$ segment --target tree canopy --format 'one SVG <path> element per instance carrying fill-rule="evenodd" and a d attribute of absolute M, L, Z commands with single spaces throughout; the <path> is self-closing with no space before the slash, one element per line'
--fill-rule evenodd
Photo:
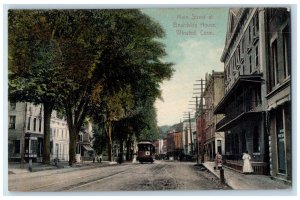
<path fill-rule="evenodd" d="M 164 45 L 156 39 L 164 37 L 164 32 L 159 24 L 146 15 L 135 9 L 122 9 L 104 10 L 9 10 L 9 98 L 16 101 L 28 101 L 37 103 L 50 104 L 51 108 L 58 107 L 64 108 L 66 113 L 70 136 L 70 165 L 75 161 L 76 137 L 86 117 L 90 115 L 97 119 L 101 118 L 105 119 L 107 134 L 111 138 L 114 122 L 125 123 L 137 132 L 143 129 L 156 130 L 156 116 L 153 106 L 155 99 L 160 97 L 160 84 L 163 80 L 171 78 L 173 72 L 172 63 L 163 62 L 161 58 L 166 55 Z M 143 126 L 137 128 L 133 119 L 139 120 Z"/>

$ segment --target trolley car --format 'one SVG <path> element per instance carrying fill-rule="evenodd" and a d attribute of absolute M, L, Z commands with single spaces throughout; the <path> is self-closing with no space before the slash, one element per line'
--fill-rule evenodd
<path fill-rule="evenodd" d="M 155 152 L 155 148 L 153 144 L 149 141 L 141 141 L 137 144 L 138 148 L 137 159 L 140 163 L 146 162 L 150 162 L 152 163 L 154 162 Z"/>

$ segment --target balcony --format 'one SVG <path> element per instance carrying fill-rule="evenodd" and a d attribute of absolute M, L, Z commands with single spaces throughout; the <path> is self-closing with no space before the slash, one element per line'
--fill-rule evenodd
<path fill-rule="evenodd" d="M 256 117 L 259 117 L 261 112 L 262 112 L 262 106 L 260 105 L 254 109 L 248 111 L 242 112 L 240 112 L 236 111 L 222 119 L 219 123 L 216 124 L 216 131 L 225 131 L 237 125 L 242 121 L 248 120 L 252 119 Z"/>
<path fill-rule="evenodd" d="M 261 85 L 262 81 L 260 75 L 250 75 L 246 76 L 240 76 L 226 94 L 220 102 L 216 107 L 213 114 L 225 114 L 225 118 L 222 119 L 216 126 L 216 131 L 224 131 L 229 129 L 235 126 L 242 121 L 251 119 L 251 117 L 255 117 L 259 115 L 262 111 L 262 107 L 261 103 L 262 101 L 260 93 L 261 93 Z"/>
<path fill-rule="evenodd" d="M 224 114 L 228 115 L 228 106 L 233 105 L 232 109 L 235 110 L 237 105 L 240 106 L 242 105 L 242 102 L 251 101 L 252 96 L 250 95 L 252 94 L 246 94 L 245 90 L 246 92 L 250 88 L 256 87 L 256 90 L 260 90 L 260 87 L 263 81 L 261 78 L 261 75 L 257 74 L 253 75 L 240 75 L 234 83 L 225 94 L 225 95 L 221 100 L 214 110 L 214 114 Z M 252 103 L 245 103 L 245 108 L 246 109 L 240 110 L 245 112 L 254 108 L 260 103 L 258 102 L 252 106 Z M 239 101 L 236 96 L 240 96 L 241 98 Z"/>

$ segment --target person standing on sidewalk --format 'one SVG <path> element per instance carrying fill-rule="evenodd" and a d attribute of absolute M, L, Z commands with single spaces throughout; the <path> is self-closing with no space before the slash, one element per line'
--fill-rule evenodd
<path fill-rule="evenodd" d="M 215 165 L 214 169 L 221 169 L 222 167 L 222 155 L 220 154 L 219 153 L 218 151 L 215 157 Z"/>
<path fill-rule="evenodd" d="M 98 162 L 101 163 L 102 161 L 102 154 L 100 154 Z"/>
<path fill-rule="evenodd" d="M 251 156 L 247 153 L 249 152 L 247 150 L 243 155 L 242 160 L 243 158 L 243 173 L 247 174 L 249 173 L 253 173 L 254 170 L 253 170 L 250 160 L 251 160 Z"/>

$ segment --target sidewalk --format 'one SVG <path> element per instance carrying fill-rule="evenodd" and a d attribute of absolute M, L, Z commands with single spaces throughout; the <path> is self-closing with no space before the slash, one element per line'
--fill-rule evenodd
<path fill-rule="evenodd" d="M 223 167 L 224 171 L 225 183 L 231 187 L 232 189 L 239 190 L 259 190 L 286 189 L 292 189 L 291 185 L 290 185 L 279 180 L 273 179 L 269 176 L 264 175 L 244 174 L 238 172 L 230 169 L 225 167 Z M 220 178 L 220 170 L 214 170 L 214 162 L 206 162 L 202 164 L 212 173 L 219 178 Z"/>
<path fill-rule="evenodd" d="M 23 163 L 25 164 L 17 163 L 9 163 L 8 166 L 8 174 L 19 174 L 28 173 L 42 171 L 47 170 L 55 170 L 65 168 L 71 168 L 68 162 L 58 162 L 56 167 L 54 164 L 55 163 L 48 164 L 36 163 L 32 163 L 32 171 L 30 172 L 29 169 L 29 163 Z M 91 161 L 86 161 L 84 162 L 76 163 L 71 167 L 74 168 L 80 168 L 99 167 L 107 166 L 112 165 L 117 163 L 111 163 L 107 161 L 103 161 L 100 163 L 96 162 L 94 163 Z"/>

